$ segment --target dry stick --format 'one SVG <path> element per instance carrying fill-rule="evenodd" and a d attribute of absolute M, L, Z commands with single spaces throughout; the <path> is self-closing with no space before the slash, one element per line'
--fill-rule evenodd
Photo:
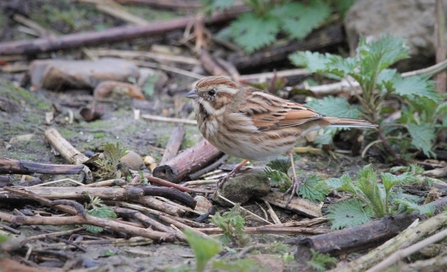
<path fill-rule="evenodd" d="M 249 81 L 256 80 L 262 82 L 274 77 L 277 76 L 278 78 L 283 77 L 310 75 L 311 74 L 308 70 L 300 68 L 301 69 L 294 69 L 286 70 L 275 72 L 269 72 L 254 74 L 241 75 L 239 78 L 239 81 Z"/>
<path fill-rule="evenodd" d="M 445 255 L 438 255 L 433 258 L 429 259 L 416 261 L 416 262 L 400 266 L 399 268 L 399 272 L 404 272 L 425 271 L 444 271 L 447 266 L 447 259 Z"/>
<path fill-rule="evenodd" d="M 98 3 L 96 4 L 96 8 L 100 11 L 116 18 L 129 23 L 137 25 L 148 25 L 151 23 L 150 22 L 146 20 L 132 14 L 126 11 L 122 6 L 118 4 L 113 2 L 109 3 L 106 2 L 105 4 Z M 79 0 L 82 2 L 89 2 L 87 1 Z"/>
<path fill-rule="evenodd" d="M 172 55 L 157 53 L 141 51 L 116 50 L 108 49 L 90 49 L 89 51 L 93 54 L 98 57 L 116 57 L 128 59 L 136 59 L 141 60 L 142 58 L 151 59 L 165 63 L 166 62 L 171 62 L 185 64 L 194 65 L 198 65 L 201 63 L 197 59 L 190 57 Z"/>
<path fill-rule="evenodd" d="M 269 202 L 265 200 L 264 201 L 264 202 L 268 209 L 267 210 L 275 224 L 281 224 L 281 221 L 272 208 Z"/>
<path fill-rule="evenodd" d="M 30 161 L 5 158 L 0 158 L 0 174 L 31 174 L 35 173 L 50 174 L 78 174 L 83 171 L 87 168 L 83 165 L 72 165 L 54 164 L 50 164 L 38 163 Z"/>
<path fill-rule="evenodd" d="M 285 196 L 284 193 L 276 192 L 270 192 L 267 196 L 263 197 L 263 200 L 267 201 L 271 204 L 279 207 L 287 209 L 313 217 L 321 217 L 321 211 L 322 203 L 318 204 L 303 198 L 293 198 L 287 206 L 287 199 L 284 199 Z"/>
<path fill-rule="evenodd" d="M 134 200 L 136 202 L 148 207 L 161 211 L 161 212 L 175 216 L 179 215 L 184 213 L 184 211 L 178 208 L 168 204 L 155 198 L 151 196 L 142 196 Z"/>
<path fill-rule="evenodd" d="M 156 121 L 169 122 L 175 123 L 179 123 L 193 125 L 197 125 L 197 122 L 194 120 L 184 119 L 167 117 L 152 115 L 146 114 L 142 114 L 141 117 L 145 119 Z"/>
<path fill-rule="evenodd" d="M 175 128 L 171 134 L 171 135 L 166 145 L 165 151 L 161 160 L 160 163 L 161 164 L 175 157 L 179 150 L 184 138 L 186 131 L 184 127 L 180 125 Z"/>
<path fill-rule="evenodd" d="M 166 180 L 151 176 L 148 174 L 147 173 L 144 177 L 148 179 L 148 181 L 161 185 L 168 187 L 172 187 L 184 192 L 203 193 L 207 194 L 208 193 L 212 193 L 215 191 L 211 190 L 204 190 L 191 188 L 185 187 L 181 185 L 170 182 Z"/>
<path fill-rule="evenodd" d="M 418 219 L 404 231 L 399 234 L 382 245 L 371 251 L 367 254 L 351 262 L 330 271 L 362 271 L 369 268 L 378 263 L 386 257 L 402 248 L 407 246 L 418 240 L 420 238 L 442 227 L 447 221 L 447 212 L 444 212 L 432 217 L 417 225 Z M 372 270 L 376 272 L 380 270 Z"/>
<path fill-rule="evenodd" d="M 173 0 L 114 0 L 117 2 L 128 5 L 144 5 L 165 9 L 177 9 L 181 10 L 186 9 L 198 9 L 203 7 L 203 3 L 202 2 L 197 0 L 195 1 Z"/>
<path fill-rule="evenodd" d="M 25 216 L 14 216 L 7 213 L 0 213 L 0 219 L 10 222 L 15 222 L 21 224 L 30 224 L 59 225 L 88 224 L 117 231 L 148 238 L 158 241 L 172 241 L 176 238 L 172 234 L 149 230 L 150 229 L 144 229 L 125 224 L 120 223 L 113 220 L 95 217 L 85 214 L 83 216 L 79 215 L 78 211 L 72 207 L 65 205 L 52 205 L 53 201 L 47 199 L 36 194 L 22 190 L 14 189 L 9 187 L 5 187 L 4 190 L 11 192 L 27 197 L 36 201 L 43 205 L 56 208 L 67 213 L 76 216 L 66 217 L 45 217 L 35 216 L 29 217 Z"/>
<path fill-rule="evenodd" d="M 189 175 L 189 178 L 194 179 L 195 179 L 213 170 L 222 164 L 223 164 L 224 161 L 228 159 L 229 155 L 225 154 L 219 159 L 213 163 L 207 166 L 196 172 Z M 212 183 L 217 183 L 218 181 L 219 180 L 214 180 L 216 181 Z M 210 179 L 206 182 L 210 183 Z M 197 182 L 196 184 L 198 184 Z"/>
<path fill-rule="evenodd" d="M 190 174 L 195 172 L 204 167 L 211 164 L 218 159 L 223 156 L 223 153 L 213 146 L 207 141 L 204 139 L 192 147 L 185 150 L 172 159 L 156 167 L 153 172 L 153 175 L 157 177 L 162 178 L 175 183 L 178 183 Z"/>
<path fill-rule="evenodd" d="M 435 36 L 436 58 L 436 62 L 439 63 L 446 59 L 446 55 L 445 28 L 445 20 L 444 7 L 443 0 L 436 0 L 435 17 L 436 18 L 435 23 Z M 436 88 L 441 94 L 446 92 L 447 76 L 447 72 L 445 71 L 436 76 L 435 80 L 436 82 Z"/>
<path fill-rule="evenodd" d="M 205 78 L 205 76 L 195 73 L 189 71 L 166 65 L 154 63 L 149 62 L 132 60 L 133 63 L 137 65 L 142 67 L 146 67 L 163 70 L 166 71 L 179 74 L 190 77 L 196 79 L 200 79 Z"/>
<path fill-rule="evenodd" d="M 29 242 L 30 241 L 34 240 L 43 239 L 49 236 L 52 237 L 62 236 L 66 235 L 70 235 L 79 231 L 81 231 L 85 229 L 82 227 L 78 228 L 77 228 L 69 230 L 56 232 L 47 233 L 33 236 L 28 237 L 20 242 L 20 243 L 22 246 Z"/>
<path fill-rule="evenodd" d="M 148 25 L 142 26 L 130 26 L 117 27 L 98 32 L 88 32 L 65 35 L 57 38 L 41 38 L 33 40 L 24 40 L 0 43 L 0 55 L 38 54 L 38 53 L 69 49 L 85 46 L 92 46 L 105 43 L 120 42 L 132 39 L 145 37 L 149 36 L 166 34 L 166 32 L 185 28 L 195 18 L 192 16 L 162 21 L 156 21 L 152 22 Z M 214 23 L 229 20 L 248 10 L 248 8 L 241 8 L 237 9 L 232 9 L 223 13 L 219 13 L 212 16 L 208 22 Z"/>
<path fill-rule="evenodd" d="M 45 136 L 55 150 L 60 153 L 63 158 L 69 162 L 75 164 L 82 164 L 89 160 L 89 158 L 80 152 L 76 149 L 64 138 L 61 135 L 55 128 L 51 128 L 45 131 Z"/>
<path fill-rule="evenodd" d="M 267 224 L 272 225 L 272 223 L 257 215 L 241 206 L 240 205 L 240 209 L 243 210 L 252 216 L 258 219 Z M 234 207 L 236 204 L 236 203 L 223 196 L 217 191 L 215 192 L 217 195 L 217 196 L 223 200 L 233 205 Z"/>
<path fill-rule="evenodd" d="M 155 229 L 163 232 L 175 234 L 175 232 L 172 228 L 168 227 L 153 219 L 145 215 L 138 211 L 132 209 L 126 208 L 114 207 L 112 208 L 117 215 L 121 217 L 129 217 L 134 219 L 146 225 L 151 226 Z"/>
<path fill-rule="evenodd" d="M 394 253 L 384 260 L 367 271 L 371 272 L 382 271 L 388 267 L 402 259 L 411 255 L 412 254 L 417 252 L 423 248 L 427 246 L 442 240 L 447 237 L 447 229 L 446 229 L 432 236 L 404 249 L 401 249 Z"/>
<path fill-rule="evenodd" d="M 325 234 L 331 231 L 328 229 L 321 229 L 301 227 L 274 227 L 274 225 L 267 225 L 269 226 L 251 227 L 245 227 L 243 231 L 247 234 L 266 234 L 264 233 L 273 234 L 285 234 L 289 235 L 300 234 L 314 234 L 312 235 L 321 234 Z M 207 234 L 223 234 L 223 230 L 220 228 L 196 228 L 196 230 L 200 231 Z"/>

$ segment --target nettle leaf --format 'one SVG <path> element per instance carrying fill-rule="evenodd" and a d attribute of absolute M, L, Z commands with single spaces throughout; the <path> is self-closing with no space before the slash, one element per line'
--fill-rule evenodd
<path fill-rule="evenodd" d="M 429 157 L 435 156 L 435 153 L 431 151 L 432 147 L 432 144 L 435 138 L 435 136 L 434 129 L 430 126 L 431 125 L 426 123 L 418 125 L 413 123 L 408 123 L 407 127 L 412 139 L 412 143 L 417 149 L 422 150 L 425 155 Z"/>
<path fill-rule="evenodd" d="M 312 30 L 316 28 L 330 16 L 331 12 L 330 6 L 321 1 L 313 1 L 308 5 L 303 5 L 299 3 L 292 3 L 294 4 L 287 3 L 283 6 L 285 6 L 291 10 L 285 13 L 289 15 L 287 16 L 282 15 L 278 17 L 281 21 L 281 27 L 290 37 L 298 39 L 302 39 L 306 37 Z"/>
<path fill-rule="evenodd" d="M 424 97 L 430 99 L 434 101 L 440 101 L 441 99 L 438 92 L 432 88 L 432 85 L 426 78 L 418 76 L 407 77 L 403 78 L 399 76 L 394 78 L 394 93 L 399 94 L 397 95 L 405 96 L 412 100 L 418 97 Z"/>
<path fill-rule="evenodd" d="M 102 207 L 95 208 L 87 211 L 88 214 L 95 217 L 111 219 L 113 220 L 117 218 L 117 216 L 114 211 L 110 208 L 106 206 L 102 206 Z M 105 230 L 101 227 L 99 227 L 91 225 L 83 225 L 83 227 L 85 227 L 87 231 L 89 231 L 93 233 L 99 233 Z"/>
<path fill-rule="evenodd" d="M 421 214 L 428 215 L 430 216 L 434 214 L 436 206 L 432 203 L 427 204 L 423 205 L 418 205 L 413 202 L 401 199 L 396 199 L 395 202 L 404 206 L 407 208 L 407 212 L 409 213 L 414 211 L 418 211 Z"/>
<path fill-rule="evenodd" d="M 372 205 L 371 209 L 372 208 L 376 216 L 381 217 L 385 216 L 385 211 L 383 203 L 382 198 L 385 194 L 379 187 L 377 180 L 377 175 L 370 165 L 368 165 L 358 172 L 358 181 L 357 186 L 367 198 Z"/>
<path fill-rule="evenodd" d="M 222 11 L 229 8 L 234 4 L 234 0 L 201 0 L 203 6 L 205 11 L 205 14 L 210 15 L 214 12 L 217 11 Z"/>
<path fill-rule="evenodd" d="M 445 101 L 441 103 L 437 108 L 435 112 L 435 115 L 438 116 L 443 116 L 442 114 L 447 111 L 447 101 Z"/>
<path fill-rule="evenodd" d="M 326 66 L 331 60 L 332 55 L 328 53 L 324 54 L 321 54 L 317 52 L 306 51 L 302 52 L 297 52 L 290 55 L 289 56 L 290 61 L 295 65 L 299 67 L 305 67 L 310 73 L 322 72 L 326 71 Z"/>
<path fill-rule="evenodd" d="M 208 261 L 222 250 L 222 247 L 220 243 L 214 239 L 206 238 L 188 229 L 185 229 L 184 233 L 188 242 L 190 246 L 193 250 L 195 255 L 196 263 L 196 271 L 204 271 L 205 268 Z"/>
<path fill-rule="evenodd" d="M 232 22 L 230 26 L 231 32 L 235 42 L 245 50 L 249 53 L 251 53 L 258 49 L 262 47 L 270 44 L 275 41 L 277 33 L 279 32 L 279 23 L 277 19 L 270 16 L 266 16 L 262 17 L 258 16 L 253 13 L 245 13 L 238 17 L 238 19 Z"/>
<path fill-rule="evenodd" d="M 328 254 L 323 254 L 318 252 L 311 248 L 310 250 L 312 254 L 313 255 L 311 260 L 307 261 L 307 265 L 318 271 L 322 271 L 320 272 L 326 271 L 331 267 L 335 265 L 338 261 L 336 258 L 332 257 Z"/>
<path fill-rule="evenodd" d="M 371 216 L 362 206 L 362 202 L 356 199 L 352 199 L 343 202 L 332 205 L 328 210 L 328 216 L 327 214 L 328 219 L 332 222 L 332 230 L 340 229 L 346 227 L 355 226 L 363 224 L 371 220 Z"/>
<path fill-rule="evenodd" d="M 306 181 L 299 188 L 299 192 L 302 197 L 315 202 L 319 202 L 323 201 L 325 197 L 329 192 L 328 188 L 323 186 L 321 186 L 321 181 L 324 179 L 316 175 L 313 175 L 306 179 Z"/>
<path fill-rule="evenodd" d="M 355 58 L 344 58 L 340 56 L 336 55 L 331 55 L 330 57 L 330 61 L 327 65 L 327 71 L 340 77 L 344 77 L 349 74 L 354 73 L 356 68 L 359 66 L 359 61 Z"/>
<path fill-rule="evenodd" d="M 382 173 L 381 176 L 382 182 L 385 187 L 385 189 L 389 191 L 391 188 L 397 185 L 409 182 L 410 181 L 417 181 L 418 179 L 410 173 L 406 173 L 401 175 L 396 175 L 389 173 Z"/>
<path fill-rule="evenodd" d="M 384 69 L 388 67 L 394 63 L 398 61 L 409 57 L 409 50 L 407 46 L 405 46 L 405 40 L 403 39 L 394 37 L 390 35 L 382 35 L 380 39 L 376 41 L 368 42 L 363 38 L 359 41 L 358 54 L 361 60 L 362 66 L 362 73 L 366 73 L 369 71 L 375 71 L 379 72 Z"/>
<path fill-rule="evenodd" d="M 338 117 L 353 118 L 360 118 L 361 114 L 360 110 L 356 107 L 352 106 L 347 102 L 345 98 L 328 96 L 322 99 L 314 100 L 310 101 L 307 105 L 312 108 L 316 111 L 321 113 L 327 115 Z"/>

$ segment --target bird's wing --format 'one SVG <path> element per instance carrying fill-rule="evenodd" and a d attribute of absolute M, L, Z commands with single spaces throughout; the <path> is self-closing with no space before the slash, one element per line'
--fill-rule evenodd
<path fill-rule="evenodd" d="M 321 119 L 323 116 L 311 109 L 300 104 L 285 100 L 270 94 L 259 91 L 253 91 L 253 88 L 246 97 L 247 97 L 246 101 L 239 104 L 238 111 L 248 116 L 253 120 L 253 124 L 261 131 L 270 130 L 274 130 L 286 127 L 298 126 L 306 123 L 310 121 Z"/>

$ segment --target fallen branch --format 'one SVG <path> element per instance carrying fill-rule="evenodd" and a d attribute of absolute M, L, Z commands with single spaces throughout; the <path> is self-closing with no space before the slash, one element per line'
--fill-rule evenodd
<path fill-rule="evenodd" d="M 367 270 L 367 272 L 376 272 L 383 271 L 391 265 L 429 245 L 444 239 L 447 235 L 447 229 L 437 233 L 411 246 L 404 248 L 404 247 L 429 233 L 431 233 L 444 225 L 447 221 L 447 213 L 445 212 L 418 224 L 413 228 L 409 228 L 404 232 L 403 232 L 393 239 L 381 246 L 381 250 L 377 249 L 373 250 L 377 253 L 381 253 L 376 260 L 385 255 L 389 252 L 398 248 L 403 248 L 398 250 L 373 267 Z"/>
<path fill-rule="evenodd" d="M 0 55 L 25 55 L 62 50 L 71 49 L 86 46 L 92 46 L 100 44 L 108 44 L 114 42 L 120 42 L 132 39 L 164 34 L 167 32 L 184 28 L 194 20 L 194 16 L 185 16 L 187 17 L 162 21 L 155 21 L 143 26 L 130 26 L 117 27 L 98 32 L 89 32 L 70 34 L 54 38 L 41 38 L 33 40 L 24 40 L 0 43 Z M 226 11 L 225 13 L 219 13 L 212 16 L 207 22 L 214 23 L 229 20 L 248 10 L 245 8 L 239 8 Z"/>
<path fill-rule="evenodd" d="M 173 131 L 166 145 L 165 152 L 164 150 L 163 156 L 160 162 L 160 164 L 162 164 L 176 156 L 179 150 L 183 140 L 186 132 L 183 126 L 177 126 Z"/>
<path fill-rule="evenodd" d="M 45 137 L 56 151 L 66 160 L 71 163 L 76 164 L 83 164 L 90 159 L 75 148 L 64 138 L 61 135 L 55 128 L 51 128 L 45 131 Z"/>
<path fill-rule="evenodd" d="M 223 153 L 213 146 L 206 140 L 203 140 L 198 143 L 192 147 L 185 150 L 172 159 L 156 167 L 153 172 L 153 176 L 160 178 L 176 183 L 180 182 L 180 181 L 191 173 L 193 173 L 206 166 L 212 163 L 216 160 L 223 156 Z"/>
<path fill-rule="evenodd" d="M 20 160 L 5 158 L 0 158 L 0 174 L 31 174 L 35 173 L 50 174 L 78 174 L 84 171 L 91 172 L 86 166 L 82 165 L 70 165 L 54 164 L 50 164 L 38 163 L 24 160 Z"/>

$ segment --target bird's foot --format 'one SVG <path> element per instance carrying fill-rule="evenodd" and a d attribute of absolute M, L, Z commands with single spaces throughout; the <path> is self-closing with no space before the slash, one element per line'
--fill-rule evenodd
<path fill-rule="evenodd" d="M 302 183 L 300 179 L 299 180 L 296 176 L 292 178 L 293 185 L 283 194 L 285 195 L 289 193 L 290 193 L 290 195 L 287 201 L 285 206 L 287 207 L 291 201 L 292 199 L 295 194 L 299 197 L 299 188 L 301 184 Z"/>

